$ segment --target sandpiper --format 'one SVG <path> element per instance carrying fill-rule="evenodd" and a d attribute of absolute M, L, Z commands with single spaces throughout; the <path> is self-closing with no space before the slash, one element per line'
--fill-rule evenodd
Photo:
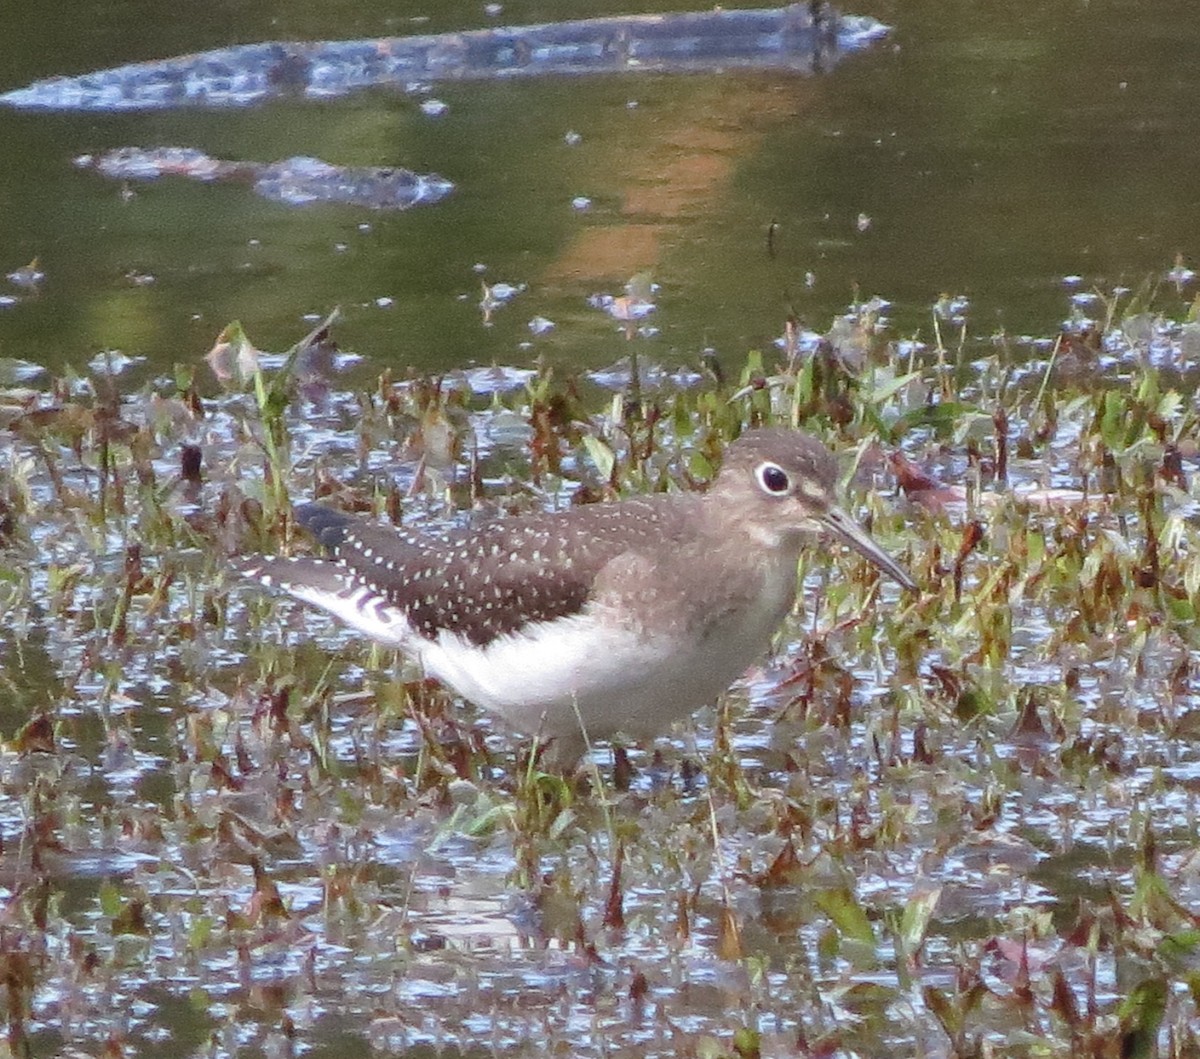
<path fill-rule="evenodd" d="M 798 556 L 804 542 L 824 533 L 847 544 L 909 590 L 916 583 L 837 503 L 837 463 L 825 445 L 804 433 L 779 429 L 749 431 L 729 446 L 720 472 L 707 491 L 660 494 L 488 522 L 433 535 L 377 525 L 320 504 L 299 506 L 295 518 L 323 544 L 330 558 L 255 558 L 243 564 L 244 574 L 326 610 L 369 637 L 414 657 L 429 674 L 519 731 L 547 744 L 554 764 L 569 768 L 592 742 L 620 734 L 636 740 L 653 737 L 720 695 L 763 651 L 796 600 Z"/>

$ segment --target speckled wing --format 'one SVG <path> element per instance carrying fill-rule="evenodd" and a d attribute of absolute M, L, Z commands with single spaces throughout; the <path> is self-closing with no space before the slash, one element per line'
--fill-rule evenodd
<path fill-rule="evenodd" d="M 629 548 L 631 510 L 626 503 L 620 539 L 612 532 L 611 506 L 580 508 L 559 514 L 507 519 L 437 535 L 409 533 L 357 519 L 321 505 L 303 505 L 295 516 L 332 553 L 339 576 L 361 589 L 377 608 L 402 613 L 413 633 L 431 641 L 447 631 L 481 647 L 530 623 L 547 621 L 576 614 L 587 604 L 596 577 L 606 564 Z M 656 505 L 645 504 L 648 537 Z"/>

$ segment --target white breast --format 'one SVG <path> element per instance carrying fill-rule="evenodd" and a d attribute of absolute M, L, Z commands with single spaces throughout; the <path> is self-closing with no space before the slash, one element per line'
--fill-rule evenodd
<path fill-rule="evenodd" d="M 794 562 L 789 570 L 764 570 L 761 590 L 744 610 L 716 616 L 700 634 L 685 625 L 654 634 L 590 606 L 574 617 L 529 626 L 521 632 L 500 637 L 481 649 L 443 631 L 436 642 L 420 641 L 419 656 L 426 671 L 524 734 L 578 740 L 581 720 L 590 739 L 603 739 L 620 732 L 637 739 L 658 734 L 673 722 L 714 701 L 762 653 L 794 601 Z"/>

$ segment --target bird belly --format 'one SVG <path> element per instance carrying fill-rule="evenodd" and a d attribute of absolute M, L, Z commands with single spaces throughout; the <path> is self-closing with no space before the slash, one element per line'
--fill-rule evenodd
<path fill-rule="evenodd" d="M 445 631 L 421 647 L 419 656 L 427 672 L 522 733 L 572 742 L 581 739 L 581 724 L 589 739 L 604 739 L 620 732 L 635 738 L 652 737 L 716 698 L 761 655 L 791 602 L 790 592 L 781 608 L 779 594 L 774 591 L 734 617 L 715 619 L 700 631 L 681 626 L 666 633 L 651 634 L 629 623 L 605 620 L 592 612 L 527 627 L 519 633 L 502 636 L 480 649 Z"/>

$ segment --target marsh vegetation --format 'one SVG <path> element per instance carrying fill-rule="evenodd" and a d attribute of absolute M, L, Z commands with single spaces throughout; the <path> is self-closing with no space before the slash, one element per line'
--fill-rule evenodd
<path fill-rule="evenodd" d="M 335 321 L 326 321 L 284 357 L 266 358 L 234 324 L 209 355 L 128 393 L 106 372 L 65 373 L 43 387 L 11 380 L 0 395 L 0 785 L 0 953 L 8 1052 L 15 1055 L 681 1055 L 1195 1056 L 1200 902 L 1198 644 L 1196 321 L 1170 290 L 1166 316 L 1148 292 L 1110 300 L 1095 324 L 1064 330 L 1033 361 L 1003 339 L 942 333 L 924 348 L 896 338 L 862 305 L 814 344 L 666 373 L 636 362 L 588 375 L 491 369 L 438 377 L 382 375 L 367 389 L 339 385 Z M 763 422 L 805 427 L 843 453 L 855 510 L 923 586 L 905 597 L 850 552 L 804 556 L 801 597 L 771 656 L 689 727 L 652 746 L 600 750 L 579 782 L 540 772 L 521 743 L 388 653 L 233 576 L 231 556 L 311 548 L 289 521 L 291 502 L 314 497 L 411 526 L 679 488 L 709 479 L 727 438 Z"/>

